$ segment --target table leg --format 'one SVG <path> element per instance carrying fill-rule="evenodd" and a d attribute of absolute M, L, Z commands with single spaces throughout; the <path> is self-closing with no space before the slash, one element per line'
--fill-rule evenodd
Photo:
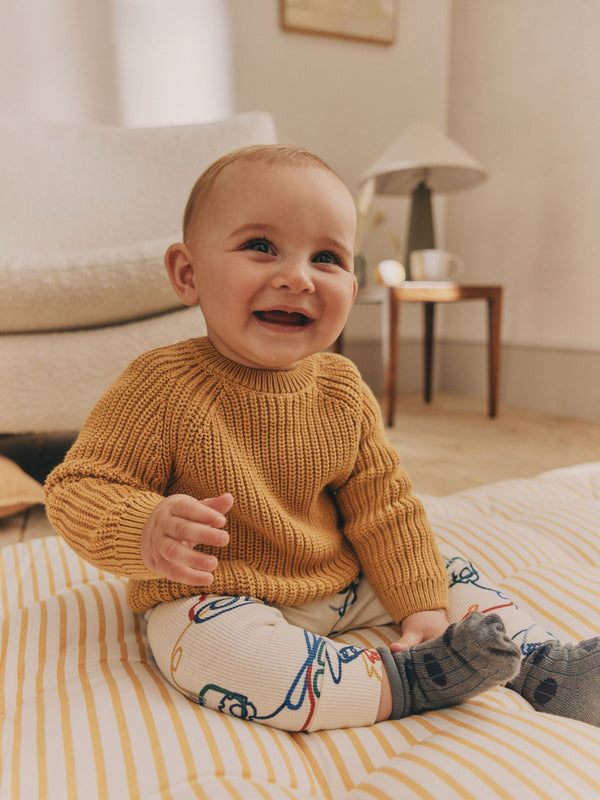
<path fill-rule="evenodd" d="M 500 340 L 502 293 L 500 288 L 496 293 L 488 299 L 488 367 L 489 395 L 488 399 L 489 405 L 489 418 L 496 418 L 498 406 L 500 360 Z"/>
<path fill-rule="evenodd" d="M 430 403 L 432 398 L 432 382 L 433 360 L 434 322 L 435 302 L 424 302 L 424 357 L 423 361 L 424 365 L 424 399 L 425 403 Z"/>
<path fill-rule="evenodd" d="M 394 417 L 396 397 L 397 369 L 399 354 L 399 327 L 400 301 L 395 295 L 393 291 L 390 291 L 389 304 L 389 341 L 387 365 L 385 375 L 384 398 L 384 408 L 386 423 L 388 427 L 392 427 L 394 423 Z"/>

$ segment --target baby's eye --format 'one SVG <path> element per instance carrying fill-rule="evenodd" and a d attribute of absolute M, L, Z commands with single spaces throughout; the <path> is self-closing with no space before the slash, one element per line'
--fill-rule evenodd
<path fill-rule="evenodd" d="M 257 239 L 252 239 L 246 242 L 242 245 L 242 250 L 253 250 L 260 253 L 269 254 L 273 254 L 273 247 L 271 243 L 264 238 L 255 238 Z"/>
<path fill-rule="evenodd" d="M 329 251 L 323 251 L 318 253 L 311 259 L 313 263 L 317 263 L 332 264 L 342 265 L 341 259 L 334 253 Z"/>

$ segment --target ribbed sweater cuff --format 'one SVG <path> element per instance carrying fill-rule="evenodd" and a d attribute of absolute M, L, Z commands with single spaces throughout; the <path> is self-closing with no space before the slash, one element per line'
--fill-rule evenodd
<path fill-rule="evenodd" d="M 380 597 L 382 602 L 394 620 L 398 623 L 413 613 L 426 610 L 446 609 L 448 605 L 448 589 L 446 579 L 444 575 L 441 579 L 433 577 L 414 583 L 406 584 L 396 587 L 392 590 L 384 591 Z"/>
<path fill-rule="evenodd" d="M 158 576 L 147 569 L 141 557 L 141 538 L 144 527 L 150 515 L 158 504 L 163 499 L 160 494 L 144 493 L 128 498 L 124 511 L 121 516 L 115 542 L 115 556 L 123 572 L 129 577 L 141 580 L 156 579 Z"/>

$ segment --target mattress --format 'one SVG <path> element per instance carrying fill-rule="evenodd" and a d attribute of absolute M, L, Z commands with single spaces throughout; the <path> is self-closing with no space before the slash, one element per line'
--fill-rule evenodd
<path fill-rule="evenodd" d="M 0 669 L 0 798 L 175 798 L 206 798 L 212 800 L 379 798 L 385 800 L 424 799 L 600 798 L 600 730 L 584 723 L 535 712 L 525 700 L 506 688 L 497 688 L 455 707 L 363 728 L 289 734 L 196 706 L 169 686 L 159 673 L 147 648 L 144 621 L 126 608 L 124 582 L 83 562 L 56 536 L 0 549 L 1 652 Z M 500 482 L 443 498 L 423 498 L 438 538 L 471 558 L 551 632 L 568 641 L 600 634 L 600 466 L 599 462 L 550 472 L 534 478 Z M 381 627 L 343 635 L 346 642 L 372 646 L 389 643 L 394 632 Z"/>

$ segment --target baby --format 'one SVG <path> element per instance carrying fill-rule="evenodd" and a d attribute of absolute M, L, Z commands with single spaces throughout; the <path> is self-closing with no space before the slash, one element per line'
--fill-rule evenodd
<path fill-rule="evenodd" d="M 79 554 L 102 569 L 128 577 L 129 607 L 147 616 L 149 645 L 164 676 L 188 697 L 204 705 L 287 730 L 310 730 L 363 725 L 455 704 L 506 681 L 538 709 L 599 723 L 598 701 L 581 697 L 579 672 L 600 658 L 597 639 L 575 646 L 558 644 L 503 596 L 502 617 L 486 612 L 501 593 L 455 553 L 442 560 L 423 508 L 384 433 L 376 400 L 349 359 L 326 352 L 344 327 L 358 288 L 352 269 L 356 210 L 344 182 L 319 158 L 299 148 L 273 145 L 243 148 L 216 161 L 196 182 L 185 209 L 183 240 L 170 246 L 164 259 L 173 289 L 185 305 L 201 305 L 209 335 L 152 351 L 137 359 L 99 401 L 65 460 L 47 479 L 47 507 L 52 523 Z M 400 623 L 402 636 L 387 648 L 347 646 L 337 636 L 344 631 Z"/>

